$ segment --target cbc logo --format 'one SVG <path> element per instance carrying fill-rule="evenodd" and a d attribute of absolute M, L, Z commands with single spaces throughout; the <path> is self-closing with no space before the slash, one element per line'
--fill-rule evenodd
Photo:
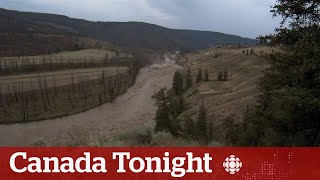
<path fill-rule="evenodd" d="M 231 173 L 229 174 L 233 175 L 240 171 L 241 166 L 242 168 L 242 163 L 239 158 L 233 155 L 230 155 L 232 156 L 226 158 L 224 163 L 223 164 L 224 169 L 225 167 L 226 172 Z"/>

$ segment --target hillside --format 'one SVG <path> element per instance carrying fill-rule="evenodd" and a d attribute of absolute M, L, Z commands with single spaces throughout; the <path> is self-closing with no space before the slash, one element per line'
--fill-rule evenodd
<path fill-rule="evenodd" d="M 208 112 L 208 120 L 213 122 L 214 126 L 214 134 L 216 139 L 222 143 L 224 143 L 224 136 L 221 136 L 224 132 L 222 124 L 228 116 L 230 116 L 238 121 L 242 121 L 244 112 L 246 111 L 247 106 L 252 105 L 256 102 L 256 97 L 259 92 L 257 86 L 258 81 L 263 76 L 263 72 L 268 66 L 267 59 L 264 57 L 265 53 L 271 53 L 274 51 L 270 48 L 261 46 L 253 48 L 254 54 L 250 55 L 242 52 L 247 49 L 230 48 L 216 49 L 210 49 L 201 51 L 194 53 L 186 54 L 179 58 L 180 63 L 184 64 L 185 67 L 191 67 L 195 85 L 185 93 L 184 96 L 192 108 L 185 114 L 187 115 L 196 116 L 198 105 L 203 104 Z M 205 82 L 195 83 L 196 76 L 200 68 L 204 71 L 202 72 L 208 71 L 209 75 L 209 81 Z M 218 81 L 218 73 L 228 70 L 228 81 Z"/>
<path fill-rule="evenodd" d="M 32 34 L 24 34 L 4 33 L 0 33 L 0 57 L 20 56 L 33 55 L 37 55 L 50 54 L 65 51 L 75 51 L 83 49 L 94 48 L 110 50 L 117 48 L 109 43 L 102 41 L 95 40 L 91 38 L 81 37 L 75 37 L 59 35 Z"/>
<path fill-rule="evenodd" d="M 225 34 L 216 32 L 170 29 L 156 25 L 138 22 L 95 22 L 70 18 L 66 16 L 40 13 L 22 12 L 3 9 L 0 9 L 0 33 L 44 34 L 49 35 L 79 36 L 92 37 L 98 40 L 107 41 L 119 46 L 141 48 L 179 50 L 186 50 L 203 49 L 222 44 L 231 44 L 256 45 L 258 41 L 238 36 Z"/>

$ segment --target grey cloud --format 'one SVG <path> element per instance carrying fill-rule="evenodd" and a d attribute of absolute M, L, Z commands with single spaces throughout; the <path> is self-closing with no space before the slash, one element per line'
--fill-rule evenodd
<path fill-rule="evenodd" d="M 205 30 L 221 32 L 254 38 L 259 35 L 272 33 L 274 29 L 279 23 L 279 19 L 272 19 L 272 15 L 270 12 L 270 5 L 274 4 L 276 0 L 134 0 L 54 0 L 0 0 L 0 7 L 29 11 L 36 11 L 63 14 L 73 17 L 92 20 L 111 21 L 142 21 L 157 24 L 171 28 Z"/>

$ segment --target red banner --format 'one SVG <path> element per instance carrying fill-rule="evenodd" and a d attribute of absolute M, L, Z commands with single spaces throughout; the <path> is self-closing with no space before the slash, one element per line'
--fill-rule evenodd
<path fill-rule="evenodd" d="M 29 179 L 36 180 L 52 180 L 63 179 L 67 180 L 72 179 L 78 180 L 85 179 L 100 180 L 111 179 L 174 179 L 213 179 L 236 180 L 242 179 L 255 180 L 269 180 L 273 179 L 282 180 L 316 180 L 320 179 L 320 148 L 0 148 L 0 180 L 25 180 Z"/>

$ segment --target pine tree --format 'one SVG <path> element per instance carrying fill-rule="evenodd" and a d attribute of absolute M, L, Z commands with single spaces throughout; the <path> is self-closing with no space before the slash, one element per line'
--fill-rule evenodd
<path fill-rule="evenodd" d="M 248 57 L 249 53 L 249 50 L 246 50 L 246 54 Z"/>
<path fill-rule="evenodd" d="M 188 68 L 185 76 L 185 89 L 187 89 L 191 88 L 193 83 L 192 80 L 192 73 L 190 68 Z"/>
<path fill-rule="evenodd" d="M 181 75 L 180 71 L 176 71 L 174 74 L 173 81 L 173 89 L 176 95 L 181 95 L 183 92 L 183 82 L 182 73 Z"/>
<path fill-rule="evenodd" d="M 192 139 L 195 138 L 195 125 L 193 119 L 189 116 L 187 116 L 185 120 L 184 136 L 184 137 Z"/>
<path fill-rule="evenodd" d="M 269 44 L 275 46 L 282 46 L 285 51 L 270 55 L 270 68 L 266 71 L 265 75 L 258 84 L 261 91 L 257 104 L 252 112 L 247 112 L 244 117 L 241 132 L 245 135 L 243 139 L 244 145 L 263 146 L 320 146 L 320 110 L 319 106 L 320 102 L 319 89 L 320 89 L 319 76 L 320 65 L 318 62 L 320 55 L 320 35 L 319 0 L 302 1 L 298 0 L 278 0 L 272 9 L 273 15 L 282 17 L 283 21 L 276 34 L 266 37 Z M 281 26 L 284 24 L 289 24 L 289 26 Z M 237 134 L 234 130 L 232 134 Z"/>
<path fill-rule="evenodd" d="M 199 108 L 197 119 L 197 127 L 198 131 L 197 134 L 198 140 L 203 141 L 207 141 L 208 137 L 207 136 L 207 111 L 203 105 L 202 104 Z"/>
<path fill-rule="evenodd" d="M 180 120 L 177 118 L 184 112 L 185 108 L 185 102 L 183 97 L 182 95 L 177 97 L 175 96 L 168 96 L 170 103 L 170 124 L 169 129 L 170 133 L 174 136 L 179 136 L 181 133 L 181 129 Z"/>
<path fill-rule="evenodd" d="M 180 96 L 178 99 L 178 101 L 176 111 L 177 115 L 178 115 L 182 114 L 185 109 L 185 102 L 183 96 Z"/>
<path fill-rule="evenodd" d="M 164 88 L 159 91 L 159 92 L 152 96 L 152 97 L 155 101 L 157 108 L 156 114 L 154 119 L 156 122 L 155 128 L 155 132 L 160 132 L 162 131 L 169 132 L 170 126 L 170 102 L 168 98 L 168 94 L 166 89 Z"/>
<path fill-rule="evenodd" d="M 209 74 L 207 69 L 205 72 L 205 81 L 208 82 L 209 80 Z"/>
<path fill-rule="evenodd" d="M 226 143 L 229 145 L 237 145 L 239 142 L 239 136 L 241 132 L 239 132 L 239 124 L 236 123 L 234 118 L 232 116 L 228 116 L 223 122 L 223 127 L 225 131 L 226 137 Z"/>
<path fill-rule="evenodd" d="M 181 128 L 180 123 L 177 118 L 184 110 L 184 103 L 183 99 L 178 100 L 168 93 L 167 89 L 163 88 L 165 89 L 162 89 L 152 97 L 155 101 L 156 107 L 157 105 L 156 115 L 154 119 L 156 122 L 155 128 L 155 132 L 159 132 L 163 131 L 165 132 L 169 132 L 174 136 L 179 136 L 180 134 Z"/>
<path fill-rule="evenodd" d="M 202 69 L 201 67 L 198 71 L 198 73 L 196 81 L 198 83 L 202 81 L 203 79 Z"/>

